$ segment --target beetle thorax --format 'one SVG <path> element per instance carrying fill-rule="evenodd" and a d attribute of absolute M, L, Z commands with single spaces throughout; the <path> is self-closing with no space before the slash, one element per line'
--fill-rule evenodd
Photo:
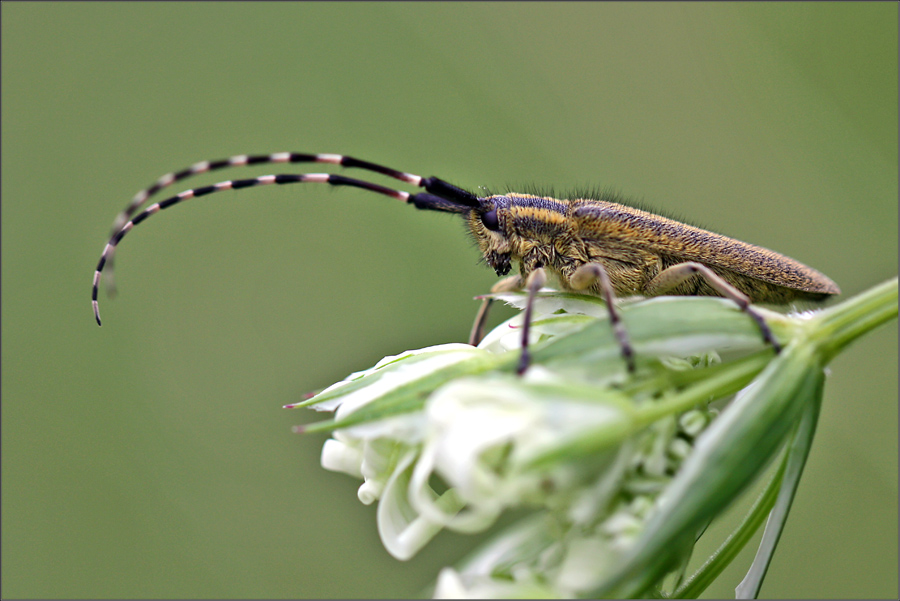
<path fill-rule="evenodd" d="M 541 266 L 557 272 L 583 254 L 577 237 L 572 230 L 568 202 L 530 195 L 510 193 L 482 198 L 482 208 L 472 212 L 468 219 L 469 226 L 487 263 L 501 276 L 509 271 L 511 262 L 520 262 L 524 275 Z"/>

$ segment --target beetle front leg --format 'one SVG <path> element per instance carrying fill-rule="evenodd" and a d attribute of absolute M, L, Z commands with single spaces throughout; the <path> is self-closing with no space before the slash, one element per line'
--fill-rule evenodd
<path fill-rule="evenodd" d="M 477 346 L 483 337 L 484 330 L 488 315 L 489 309 L 494 299 L 492 298 L 484 298 L 481 306 L 477 314 L 470 333 L 469 344 L 473 346 Z M 507 277 L 502 279 L 492 286 L 490 293 L 508 292 L 521 290 L 524 286 L 524 280 L 518 275 Z"/>
<path fill-rule="evenodd" d="M 528 293 L 524 315 L 524 321 L 522 331 L 521 353 L 519 364 L 517 370 L 518 375 L 523 375 L 530 364 L 530 354 L 528 346 L 534 301 L 537 293 L 543 286 L 546 283 L 547 277 L 546 271 L 540 267 L 530 273 L 525 282 L 525 288 Z"/>
<path fill-rule="evenodd" d="M 518 275 L 505 278 L 496 283 L 491 289 L 491 293 L 507 292 L 525 289 L 528 295 L 524 312 L 524 320 L 522 331 L 521 353 L 517 371 L 519 375 L 524 374 L 530 364 L 530 356 L 528 345 L 534 302 L 537 292 L 543 287 L 547 280 L 547 275 L 545 269 L 539 267 L 531 272 L 525 280 Z M 481 339 L 489 308 L 493 300 L 492 298 L 485 298 L 472 328 L 469 344 L 476 345 Z"/>

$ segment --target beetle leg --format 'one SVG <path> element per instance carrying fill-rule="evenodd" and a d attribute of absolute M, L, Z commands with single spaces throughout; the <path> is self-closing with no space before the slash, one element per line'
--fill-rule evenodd
<path fill-rule="evenodd" d="M 615 304 L 615 294 L 606 270 L 600 263 L 587 263 L 577 268 L 569 279 L 569 285 L 576 290 L 584 290 L 591 288 L 594 284 L 599 283 L 602 297 L 608 309 L 611 326 L 618 341 L 629 372 L 635 372 L 634 352 L 625 328 Z"/>
<path fill-rule="evenodd" d="M 522 331 L 521 353 L 517 373 L 520 375 L 524 374 L 530 364 L 530 354 L 528 349 L 528 345 L 534 300 L 538 291 L 543 287 L 547 279 L 546 271 L 539 267 L 530 273 L 525 282 L 525 288 L 528 294 L 524 315 L 524 321 Z"/>
<path fill-rule="evenodd" d="M 686 262 L 671 266 L 663 270 L 647 283 L 643 292 L 649 296 L 662 295 L 690 279 L 699 276 L 724 297 L 735 302 L 741 310 L 755 320 L 762 334 L 764 341 L 772 345 L 776 352 L 780 352 L 781 346 L 774 337 L 770 328 L 761 314 L 752 307 L 747 296 L 705 265 L 694 262 Z"/>
<path fill-rule="evenodd" d="M 484 330 L 488 315 L 489 309 L 493 301 L 493 298 L 484 298 L 472 327 L 469 339 L 469 344 L 473 346 L 477 346 L 483 337 Z M 502 278 L 491 288 L 490 292 L 494 293 L 507 292 L 521 290 L 524 285 L 524 280 L 518 275 Z"/>

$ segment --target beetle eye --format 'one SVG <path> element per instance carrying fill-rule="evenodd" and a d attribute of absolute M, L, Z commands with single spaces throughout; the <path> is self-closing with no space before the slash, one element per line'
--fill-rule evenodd
<path fill-rule="evenodd" d="M 498 217 L 496 208 L 491 210 L 487 212 L 480 215 L 480 219 L 486 228 L 493 231 L 498 231 L 500 228 Z"/>

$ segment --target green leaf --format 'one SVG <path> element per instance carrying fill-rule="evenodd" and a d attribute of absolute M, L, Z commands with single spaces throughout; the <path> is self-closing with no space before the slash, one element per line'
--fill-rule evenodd
<path fill-rule="evenodd" d="M 796 431 L 788 447 L 785 471 L 777 500 L 770 514 L 757 554 L 751 567 L 744 579 L 736 589 L 736 599 L 756 599 L 784 527 L 807 460 L 811 449 L 822 402 L 824 380 L 820 380 L 818 388 L 813 397 L 806 405 Z"/>

